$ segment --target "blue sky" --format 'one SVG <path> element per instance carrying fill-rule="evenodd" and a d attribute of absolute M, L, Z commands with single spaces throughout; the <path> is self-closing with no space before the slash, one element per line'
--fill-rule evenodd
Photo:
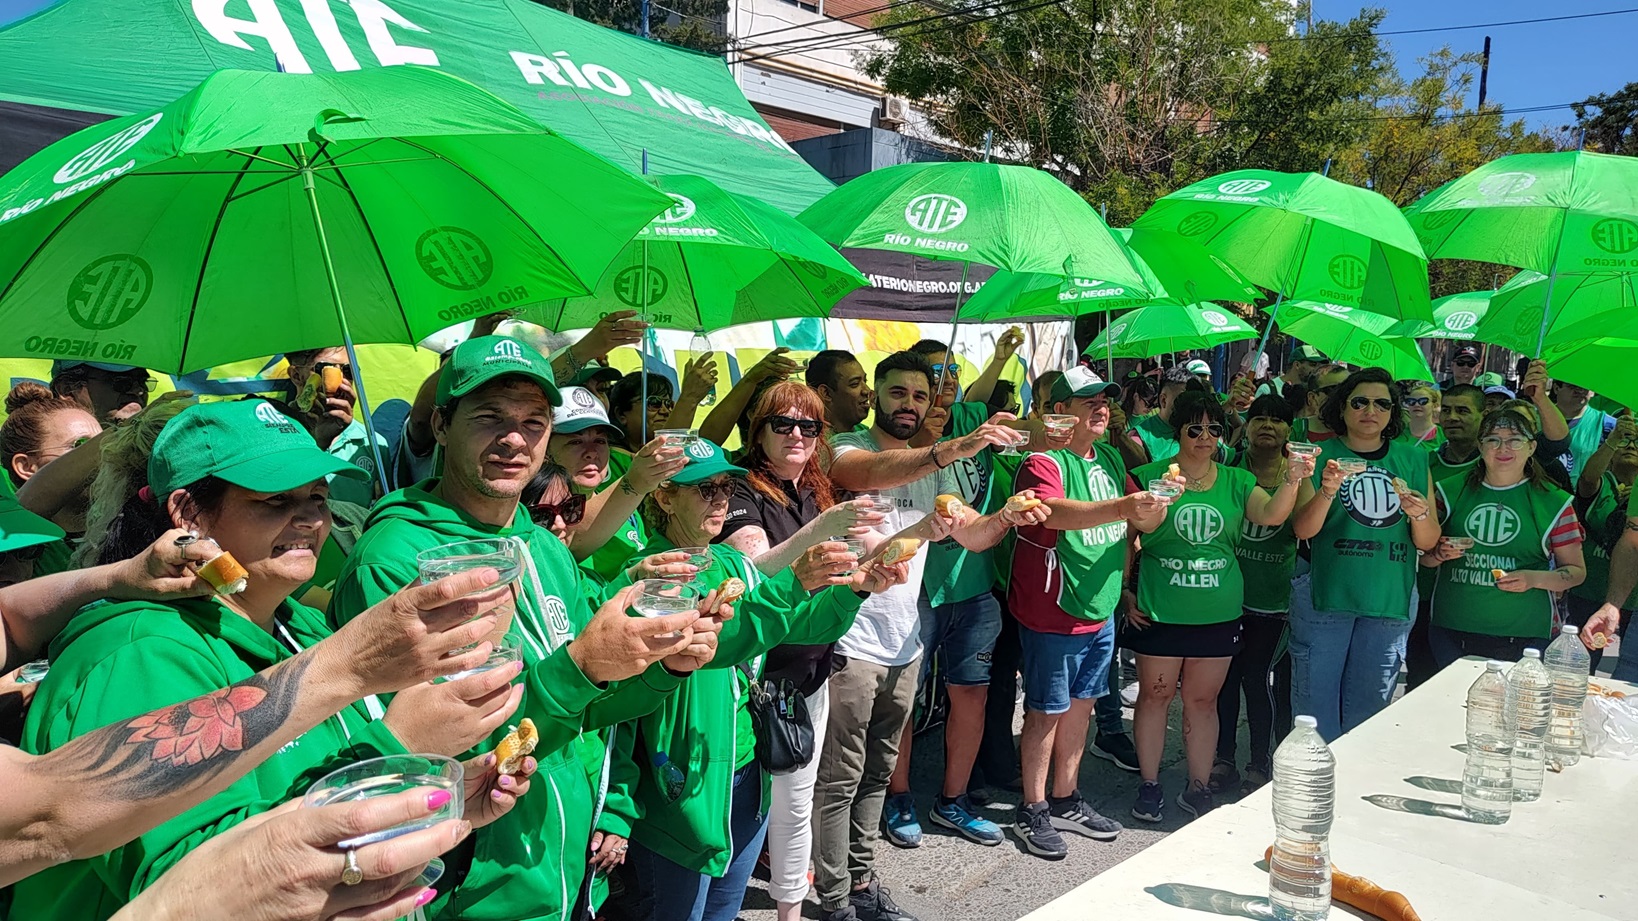
<path fill-rule="evenodd" d="M 1409 76 L 1419 72 L 1415 59 L 1449 43 L 1457 51 L 1480 51 L 1485 33 L 1493 37 L 1489 98 L 1513 109 L 1558 104 L 1617 89 L 1638 77 L 1638 69 L 1630 65 L 1632 46 L 1638 37 L 1638 13 L 1589 19 L 1386 37 L 1403 73 Z M 1373 5 L 1389 11 L 1381 30 L 1392 31 L 1579 14 L 1638 6 L 1630 0 L 1565 0 L 1547 5 L 1537 0 L 1377 0 Z M 1356 0 L 1315 0 L 1315 18 L 1348 20 L 1364 5 Z M 0 0 L 0 25 L 47 6 L 51 0 Z M 1571 111 L 1565 109 L 1524 115 L 1532 126 L 1554 126 L 1574 121 Z"/>

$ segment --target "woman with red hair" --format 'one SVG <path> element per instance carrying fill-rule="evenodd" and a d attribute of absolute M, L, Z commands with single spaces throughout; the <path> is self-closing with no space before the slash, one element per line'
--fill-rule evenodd
<path fill-rule="evenodd" d="M 837 491 L 821 467 L 821 453 L 829 450 L 824 440 L 824 407 L 817 392 L 801 382 L 787 381 L 770 386 L 753 405 L 746 431 L 746 449 L 738 464 L 748 471 L 745 477 L 735 479 L 726 522 L 717 540 L 732 545 L 754 560 L 759 571 L 774 574 L 791 565 L 810 547 L 825 540 L 843 538 L 885 521 L 867 502 L 837 502 Z M 780 646 L 769 652 L 762 677 L 770 681 L 789 680 L 804 694 L 815 732 L 814 756 L 803 768 L 773 778 L 767 841 L 769 860 L 769 894 L 776 901 L 778 921 L 794 921 L 801 916 L 801 906 L 807 893 L 813 792 L 828 709 L 831 646 Z"/>

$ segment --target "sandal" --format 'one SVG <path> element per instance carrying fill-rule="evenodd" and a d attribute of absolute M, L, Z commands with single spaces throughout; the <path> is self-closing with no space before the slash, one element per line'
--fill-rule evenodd
<path fill-rule="evenodd" d="M 1240 775 L 1232 762 L 1221 760 L 1216 760 L 1213 765 L 1208 776 L 1207 786 L 1213 794 L 1220 794 L 1235 786 L 1241 779 Z"/>
<path fill-rule="evenodd" d="M 1248 766 L 1244 780 L 1240 786 L 1240 793 L 1242 797 L 1252 794 L 1270 781 L 1270 775 L 1268 771 Z"/>

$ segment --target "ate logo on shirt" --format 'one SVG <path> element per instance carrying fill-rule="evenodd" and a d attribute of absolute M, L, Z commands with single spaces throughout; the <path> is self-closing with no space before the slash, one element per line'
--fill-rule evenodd
<path fill-rule="evenodd" d="M 1347 513 L 1358 523 L 1368 528 L 1384 528 L 1397 523 L 1404 518 L 1397 491 L 1393 488 L 1391 476 L 1384 470 L 1372 467 L 1363 473 L 1345 480 L 1339 493 Z"/>
<path fill-rule="evenodd" d="M 1270 526 L 1257 524 L 1248 519 L 1243 519 L 1242 530 L 1242 537 L 1247 540 L 1259 542 L 1269 540 L 1280 532 L 1283 526 Z"/>
<path fill-rule="evenodd" d="M 559 636 L 570 636 L 570 626 L 565 603 L 558 596 L 552 595 L 546 597 L 543 607 L 552 631 Z"/>
<path fill-rule="evenodd" d="M 1464 522 L 1465 531 L 1479 544 L 1494 547 L 1506 544 L 1518 536 L 1523 527 L 1518 515 L 1513 509 L 1497 504 L 1483 504 L 1473 509 Z"/>
<path fill-rule="evenodd" d="M 1209 543 L 1222 533 L 1224 526 L 1223 516 L 1215 507 L 1202 504 L 1191 504 L 1178 507 L 1170 513 L 1177 533 L 1192 544 L 1201 545 Z"/>

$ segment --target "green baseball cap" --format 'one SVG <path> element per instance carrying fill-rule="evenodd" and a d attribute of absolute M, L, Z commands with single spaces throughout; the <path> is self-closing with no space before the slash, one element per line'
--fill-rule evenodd
<path fill-rule="evenodd" d="M 1081 365 L 1077 365 L 1066 369 L 1053 385 L 1049 397 L 1052 403 L 1063 403 L 1075 398 L 1085 398 L 1107 393 L 1110 400 L 1119 399 L 1122 389 L 1115 383 L 1105 381 L 1091 369 Z"/>
<path fill-rule="evenodd" d="M 370 475 L 358 466 L 324 452 L 305 429 L 262 399 L 196 404 L 185 409 L 166 424 L 154 443 L 148 466 L 148 483 L 157 498 L 211 475 L 254 492 L 277 493 L 333 475 L 366 481 Z"/>
<path fill-rule="evenodd" d="M 452 399 L 469 394 L 491 380 L 511 374 L 527 377 L 541 386 L 550 404 L 555 407 L 562 405 L 562 397 L 556 385 L 550 362 L 535 349 L 516 338 L 496 335 L 469 339 L 457 346 L 440 372 L 435 399 L 436 406 L 446 406 Z"/>
<path fill-rule="evenodd" d="M 44 518 L 22 507 L 14 497 L 0 497 L 0 554 L 62 539 L 65 535 L 63 529 Z"/>
<path fill-rule="evenodd" d="M 684 485 L 697 484 L 724 472 L 742 477 L 747 474 L 746 470 L 730 463 L 721 448 L 708 439 L 696 438 L 683 450 L 688 462 L 681 472 L 670 478 L 673 483 Z"/>

